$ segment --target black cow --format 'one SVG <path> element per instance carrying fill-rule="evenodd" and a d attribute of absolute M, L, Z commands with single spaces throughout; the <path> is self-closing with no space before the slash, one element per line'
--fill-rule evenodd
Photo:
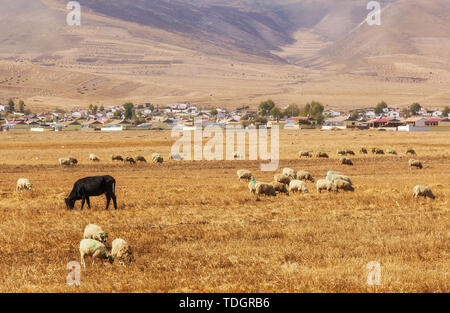
<path fill-rule="evenodd" d="M 81 207 L 83 209 L 86 200 L 89 210 L 90 208 L 90 203 L 89 196 L 99 196 L 105 193 L 107 202 L 106 205 L 106 209 L 108 209 L 112 197 L 114 208 L 117 210 L 117 206 L 115 193 L 115 189 L 116 181 L 112 176 L 107 175 L 105 176 L 101 176 L 87 177 L 79 180 L 74 184 L 73 189 L 69 196 L 65 200 L 66 205 L 68 209 L 73 209 L 76 201 L 78 200 L 82 200 Z"/>

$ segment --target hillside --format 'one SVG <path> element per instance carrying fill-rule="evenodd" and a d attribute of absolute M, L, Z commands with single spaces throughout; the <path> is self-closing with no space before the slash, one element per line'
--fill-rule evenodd
<path fill-rule="evenodd" d="M 368 26 L 364 21 L 368 13 L 365 0 L 342 0 L 338 2 L 326 0 L 260 0 L 256 1 L 180 0 L 86 0 L 82 1 L 82 26 L 70 27 L 65 24 L 67 2 L 62 0 L 0 0 L 0 103 L 11 97 L 24 99 L 36 108 L 85 106 L 90 103 L 114 104 L 126 101 L 167 103 L 175 101 L 190 101 L 205 105 L 237 106 L 243 104 L 254 105 L 268 97 L 276 99 L 280 104 L 301 103 L 315 99 L 334 106 L 369 106 L 383 98 L 394 105 L 406 105 L 416 100 L 432 106 L 442 106 L 450 101 L 450 93 L 445 87 L 450 81 L 450 40 L 448 32 L 450 25 L 450 2 L 443 0 L 383 0 L 382 26 Z"/>

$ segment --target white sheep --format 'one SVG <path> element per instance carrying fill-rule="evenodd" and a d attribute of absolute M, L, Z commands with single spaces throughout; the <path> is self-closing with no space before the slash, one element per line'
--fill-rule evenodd
<path fill-rule="evenodd" d="M 325 190 L 329 192 L 333 190 L 333 182 L 325 179 L 321 179 L 317 181 L 317 192 L 320 193 L 321 193 L 322 190 Z"/>
<path fill-rule="evenodd" d="M 290 168 L 284 168 L 282 172 L 282 174 L 287 176 L 293 179 L 296 179 L 297 177 L 297 172 Z"/>
<path fill-rule="evenodd" d="M 420 196 L 426 198 L 428 197 L 432 199 L 435 199 L 435 197 L 431 189 L 425 186 L 418 185 L 414 187 L 413 192 L 413 196 L 414 198 L 418 198 Z"/>
<path fill-rule="evenodd" d="M 32 185 L 28 179 L 24 178 L 19 178 L 17 182 L 16 189 L 17 191 L 22 190 L 30 190 L 32 189 Z"/>
<path fill-rule="evenodd" d="M 250 193 L 254 194 L 256 193 L 257 181 L 253 180 L 249 183 L 248 187 L 250 192 Z"/>
<path fill-rule="evenodd" d="M 96 259 L 108 259 L 113 264 L 114 258 L 103 243 L 93 239 L 83 239 L 80 243 L 79 252 L 80 250 L 81 266 L 86 267 L 84 256 L 92 256 L 92 263 L 93 265 Z"/>
<path fill-rule="evenodd" d="M 107 237 L 107 235 L 100 226 L 93 224 L 88 224 L 85 228 L 83 238 L 86 239 L 93 239 L 102 242 L 102 243 L 106 243 Z"/>
<path fill-rule="evenodd" d="M 89 153 L 89 160 L 95 162 L 99 162 L 100 160 L 96 155 L 91 153 L 90 155 Z"/>
<path fill-rule="evenodd" d="M 289 185 L 289 193 L 293 193 L 297 192 L 304 193 L 308 193 L 309 191 L 306 183 L 300 180 L 292 180 Z"/>
<path fill-rule="evenodd" d="M 247 181 L 252 179 L 253 177 L 252 173 L 248 170 L 242 169 L 237 171 L 237 174 L 239 181 L 243 180 L 247 180 Z"/>
<path fill-rule="evenodd" d="M 114 240 L 113 239 L 112 245 L 111 256 L 112 254 L 113 258 L 118 260 L 120 265 L 124 265 L 124 261 L 128 263 L 130 263 L 134 261 L 134 257 L 133 256 L 131 246 L 124 240 L 119 238 Z"/>

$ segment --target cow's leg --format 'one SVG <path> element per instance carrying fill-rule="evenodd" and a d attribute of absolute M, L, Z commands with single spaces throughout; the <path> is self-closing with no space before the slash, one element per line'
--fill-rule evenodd
<path fill-rule="evenodd" d="M 86 200 L 86 202 L 88 206 L 88 209 L 91 209 L 90 203 L 90 199 L 87 195 Z"/>
<path fill-rule="evenodd" d="M 85 203 L 85 198 L 83 194 L 82 199 L 81 205 L 81 209 L 82 211 Z"/>
<path fill-rule="evenodd" d="M 117 210 L 117 206 L 116 195 L 113 193 L 111 196 L 112 199 L 113 197 L 114 210 Z"/>
<path fill-rule="evenodd" d="M 107 203 L 106 201 L 106 206 L 105 210 L 108 210 L 109 208 L 111 197 L 108 192 L 107 194 L 106 192 L 106 197 Z"/>

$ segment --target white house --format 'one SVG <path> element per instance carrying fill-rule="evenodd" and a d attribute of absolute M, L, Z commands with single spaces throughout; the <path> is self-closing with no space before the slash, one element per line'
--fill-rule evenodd
<path fill-rule="evenodd" d="M 339 112 L 329 109 L 331 110 L 327 110 L 323 112 L 324 116 L 329 117 L 337 117 L 341 115 L 341 112 Z"/>
<path fill-rule="evenodd" d="M 400 113 L 395 111 L 391 111 L 387 113 L 386 116 L 389 117 L 399 118 L 400 117 Z"/>
<path fill-rule="evenodd" d="M 1 105 L 0 106 L 0 111 L 5 111 L 6 110 L 5 106 Z"/>
<path fill-rule="evenodd" d="M 71 114 L 73 118 L 77 119 L 81 118 L 82 114 L 79 112 L 74 112 Z"/>

